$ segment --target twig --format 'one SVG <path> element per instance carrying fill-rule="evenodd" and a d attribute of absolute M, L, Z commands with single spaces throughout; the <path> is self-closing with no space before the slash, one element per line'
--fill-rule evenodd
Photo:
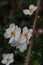
<path fill-rule="evenodd" d="M 20 0 L 20 2 L 18 8 L 20 9 L 22 5 L 22 0 Z"/>
<path fill-rule="evenodd" d="M 13 15 L 13 9 L 15 5 L 15 0 L 10 0 L 9 4 L 10 2 L 10 7 L 11 7 L 9 15 L 10 17 L 10 22 Z"/>
<path fill-rule="evenodd" d="M 34 2 L 32 1 L 34 0 L 30 0 L 30 3 Z"/>
<path fill-rule="evenodd" d="M 4 1 L 0 3 L 0 6 L 4 6 L 8 4 L 8 1 Z"/>
<path fill-rule="evenodd" d="M 41 1 L 42 0 L 38 0 L 37 4 L 38 8 L 36 12 L 35 20 L 34 18 L 32 29 L 33 27 L 33 34 L 31 40 L 30 38 L 30 43 L 28 51 L 26 58 L 25 64 L 23 65 L 29 65 L 30 60 L 31 56 L 32 49 L 34 36 L 36 23 L 37 23 L 37 16 L 39 12 L 39 8 Z"/>

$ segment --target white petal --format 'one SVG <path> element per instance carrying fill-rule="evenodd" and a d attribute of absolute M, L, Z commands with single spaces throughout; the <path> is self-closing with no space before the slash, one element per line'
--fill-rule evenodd
<path fill-rule="evenodd" d="M 25 43 L 26 41 L 26 39 L 22 37 L 20 39 L 20 43 Z"/>
<path fill-rule="evenodd" d="M 16 35 L 15 38 L 15 42 L 18 40 L 20 35 Z"/>
<path fill-rule="evenodd" d="M 10 28 L 15 27 L 15 24 L 13 23 L 9 25 Z"/>
<path fill-rule="evenodd" d="M 29 33 L 28 38 L 29 41 L 30 39 L 32 35 L 33 34 Z"/>
<path fill-rule="evenodd" d="M 11 63 L 15 62 L 14 61 L 13 57 L 10 62 Z"/>
<path fill-rule="evenodd" d="M 6 64 L 7 63 L 5 59 L 4 58 L 1 62 L 1 63 Z"/>
<path fill-rule="evenodd" d="M 9 63 L 9 62 L 5 64 L 7 65 L 11 64 Z"/>
<path fill-rule="evenodd" d="M 23 10 L 23 12 L 25 15 L 29 15 L 29 13 L 28 9 L 24 9 L 26 10 Z"/>
<path fill-rule="evenodd" d="M 29 4 L 29 9 L 33 9 L 34 7 L 34 5 L 32 3 L 30 6 Z"/>
<path fill-rule="evenodd" d="M 9 33 L 11 30 L 11 28 L 9 28 L 5 30 L 7 31 L 5 32 Z"/>
<path fill-rule="evenodd" d="M 24 27 L 23 30 L 23 32 L 28 32 L 28 27 Z"/>
<path fill-rule="evenodd" d="M 16 24 L 15 28 L 17 29 L 18 27 Z"/>
<path fill-rule="evenodd" d="M 21 28 L 20 27 L 18 28 L 17 26 L 16 31 L 16 33 L 19 34 L 21 33 Z"/>
<path fill-rule="evenodd" d="M 20 46 L 20 49 L 19 47 L 20 52 L 24 52 L 27 48 L 27 46 L 24 42 L 24 44 Z"/>
<path fill-rule="evenodd" d="M 10 38 L 10 34 L 6 32 L 4 34 L 5 39 L 6 38 Z"/>
<path fill-rule="evenodd" d="M 12 53 L 10 54 L 13 59 L 14 55 L 14 54 Z"/>
<path fill-rule="evenodd" d="M 21 28 L 17 28 L 19 29 L 16 29 L 15 41 L 16 41 L 20 38 L 21 32 Z"/>
<path fill-rule="evenodd" d="M 17 44 L 14 42 L 15 43 L 11 43 L 12 48 L 13 47 L 16 47 Z"/>
<path fill-rule="evenodd" d="M 34 11 L 37 10 L 38 7 L 36 5 L 34 8 Z"/>
<path fill-rule="evenodd" d="M 33 31 L 33 29 L 29 29 L 29 32 L 32 33 Z"/>
<path fill-rule="evenodd" d="M 27 40 L 26 42 L 27 46 L 29 44 L 29 40 Z"/>
<path fill-rule="evenodd" d="M 15 37 L 11 37 L 9 41 L 9 43 L 13 43 L 13 42 L 15 39 Z"/>

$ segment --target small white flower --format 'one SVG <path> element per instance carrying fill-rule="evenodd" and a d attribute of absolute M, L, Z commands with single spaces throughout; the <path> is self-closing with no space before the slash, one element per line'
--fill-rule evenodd
<path fill-rule="evenodd" d="M 32 35 L 33 30 L 31 29 L 29 29 L 26 27 L 23 28 L 22 37 L 21 36 L 23 42 L 24 41 L 29 41 Z"/>
<path fill-rule="evenodd" d="M 9 43 L 12 43 L 18 40 L 20 36 L 21 32 L 21 28 L 16 27 L 16 31 L 15 36 L 14 36 L 10 38 Z"/>
<path fill-rule="evenodd" d="M 15 36 L 16 31 L 15 30 L 15 24 L 11 23 L 13 24 L 10 24 L 8 29 L 6 29 L 6 31 L 4 35 L 5 38 L 10 38 L 14 36 Z"/>
<path fill-rule="evenodd" d="M 37 6 L 31 5 L 30 4 L 29 9 L 22 10 L 24 11 L 22 12 L 26 15 L 30 15 L 30 17 L 33 13 L 33 12 L 37 10 Z"/>
<path fill-rule="evenodd" d="M 17 40 L 19 38 L 21 31 L 21 27 L 20 29 L 17 25 L 16 27 L 15 24 L 11 23 L 13 24 L 10 24 L 8 29 L 6 29 L 6 31 L 4 35 L 5 38 L 10 38 L 9 43 L 10 43 L 14 40 L 12 39 Z"/>
<path fill-rule="evenodd" d="M 1 62 L 2 64 L 9 65 L 9 64 L 14 62 L 14 54 L 12 53 L 10 54 L 3 54 L 2 56 L 3 58 Z"/>

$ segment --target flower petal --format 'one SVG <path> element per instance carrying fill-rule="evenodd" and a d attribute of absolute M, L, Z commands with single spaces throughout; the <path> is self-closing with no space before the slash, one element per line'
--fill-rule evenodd
<path fill-rule="evenodd" d="M 25 15 L 29 15 L 29 13 L 28 9 L 24 9 L 26 10 L 23 10 L 23 12 Z"/>
<path fill-rule="evenodd" d="M 7 63 L 5 59 L 4 58 L 1 62 L 1 63 L 6 64 Z"/>
<path fill-rule="evenodd" d="M 28 38 L 29 41 L 30 39 L 32 35 L 33 34 L 29 33 Z"/>
<path fill-rule="evenodd" d="M 6 38 L 10 38 L 10 34 L 6 32 L 4 34 L 5 39 Z"/>
<path fill-rule="evenodd" d="M 32 33 L 33 31 L 33 29 L 29 29 L 29 32 Z"/>
<path fill-rule="evenodd" d="M 13 56 L 14 58 L 14 54 L 13 53 L 10 54 L 12 58 Z"/>
<path fill-rule="evenodd" d="M 20 38 L 21 32 L 21 28 L 17 28 L 16 30 L 15 41 L 16 41 Z"/>
<path fill-rule="evenodd" d="M 27 44 L 25 43 L 21 45 L 20 46 L 19 48 L 20 52 L 24 52 L 27 48 Z"/>
<path fill-rule="evenodd" d="M 18 45 L 15 43 L 16 42 L 12 43 L 11 44 L 12 47 L 16 47 Z"/>
<path fill-rule="evenodd" d="M 36 5 L 34 8 L 34 11 L 37 10 L 38 7 Z"/>
<path fill-rule="evenodd" d="M 28 27 L 24 27 L 23 30 L 23 32 L 28 32 Z"/>
<path fill-rule="evenodd" d="M 5 64 L 7 65 L 11 64 L 9 63 L 9 62 Z"/>
<path fill-rule="evenodd" d="M 32 3 L 30 6 L 29 4 L 29 9 L 33 9 L 34 7 L 34 5 Z"/>
<path fill-rule="evenodd" d="M 9 25 L 10 28 L 15 27 L 15 24 L 13 23 Z"/>
<path fill-rule="evenodd" d="M 15 39 L 15 37 L 11 37 L 9 41 L 9 43 L 13 43 Z"/>
<path fill-rule="evenodd" d="M 27 38 L 26 44 L 28 45 L 29 44 L 29 40 Z"/>
<path fill-rule="evenodd" d="M 21 44 L 26 42 L 26 38 L 21 37 L 20 40 L 20 42 Z"/>

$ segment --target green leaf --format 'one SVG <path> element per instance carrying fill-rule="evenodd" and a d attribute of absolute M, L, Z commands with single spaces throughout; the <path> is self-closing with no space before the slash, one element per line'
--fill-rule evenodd
<path fill-rule="evenodd" d="M 34 65 L 39 65 L 39 61 L 37 60 L 35 60 L 34 63 Z"/>

